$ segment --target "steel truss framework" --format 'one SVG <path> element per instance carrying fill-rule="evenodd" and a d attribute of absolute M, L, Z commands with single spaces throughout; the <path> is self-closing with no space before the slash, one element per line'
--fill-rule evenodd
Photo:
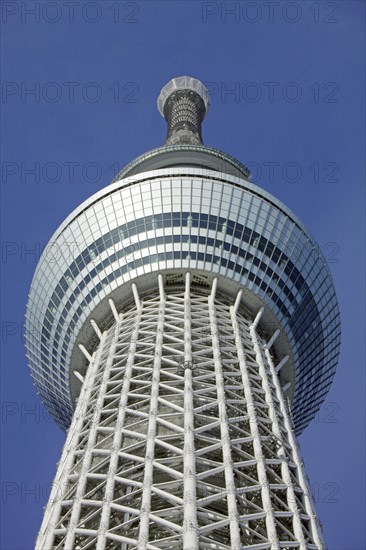
<path fill-rule="evenodd" d="M 135 305 L 120 315 L 110 300 L 116 324 L 103 334 L 93 323 L 101 342 L 92 356 L 84 349 L 85 355 L 90 362 L 57 473 L 36 546 L 37 550 L 64 549 L 118 549 L 123 550 L 196 549 L 323 549 L 324 545 L 287 407 L 276 370 L 270 351 L 273 338 L 267 343 L 258 335 L 261 310 L 254 321 L 242 310 L 240 291 L 234 304 L 216 295 L 217 278 L 208 292 L 193 286 L 188 272 L 184 287 L 165 287 L 159 274 L 159 293 L 154 297 L 140 299 L 136 286 L 132 285 Z"/>

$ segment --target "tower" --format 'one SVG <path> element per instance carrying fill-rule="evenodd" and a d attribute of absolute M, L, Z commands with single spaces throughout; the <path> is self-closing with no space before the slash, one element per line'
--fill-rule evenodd
<path fill-rule="evenodd" d="M 325 548 L 296 439 L 317 412 L 329 388 L 337 362 L 340 336 L 339 313 L 332 279 L 319 247 L 295 215 L 273 196 L 248 181 L 250 171 L 231 156 L 202 144 L 201 124 L 209 108 L 208 92 L 199 80 L 181 76 L 170 81 L 162 90 L 157 104 L 168 125 L 166 144 L 141 156 L 125 167 L 112 184 L 93 195 L 68 217 L 51 239 L 59 254 L 51 264 L 44 253 L 34 274 L 26 315 L 27 356 L 36 388 L 54 419 L 68 434 L 35 550 L 110 549 L 137 550 L 178 549 L 321 549 Z"/>

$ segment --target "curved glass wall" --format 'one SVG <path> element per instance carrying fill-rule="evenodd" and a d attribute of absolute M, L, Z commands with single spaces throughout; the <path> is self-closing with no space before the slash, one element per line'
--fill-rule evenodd
<path fill-rule="evenodd" d="M 339 347 L 339 314 L 332 280 L 324 258 L 315 242 L 292 213 L 276 199 L 256 186 L 236 177 L 203 177 L 200 169 L 187 167 L 154 170 L 114 183 L 89 199 L 70 216 L 55 234 L 40 261 L 33 280 L 27 311 L 26 333 L 29 362 L 37 389 L 56 421 L 64 428 L 68 428 L 73 410 L 69 387 L 70 362 L 75 340 L 85 321 L 99 303 L 117 288 L 146 273 L 170 270 L 199 270 L 235 281 L 256 295 L 276 316 L 291 343 L 296 367 L 296 383 L 292 409 L 296 429 L 299 433 L 309 422 L 320 406 L 328 390 L 335 369 Z"/>

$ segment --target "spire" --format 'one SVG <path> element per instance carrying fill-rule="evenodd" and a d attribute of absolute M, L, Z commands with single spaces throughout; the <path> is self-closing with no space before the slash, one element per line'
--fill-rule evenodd
<path fill-rule="evenodd" d="M 166 119 L 168 127 L 165 145 L 188 144 L 202 144 L 201 124 L 208 111 L 210 103 L 208 92 L 204 85 L 198 80 L 187 76 L 183 76 L 172 79 L 161 91 L 157 103 L 160 114 Z"/>

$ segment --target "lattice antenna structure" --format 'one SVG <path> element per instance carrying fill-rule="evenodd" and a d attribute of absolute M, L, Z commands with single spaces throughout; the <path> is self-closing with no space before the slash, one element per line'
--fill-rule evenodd
<path fill-rule="evenodd" d="M 165 86 L 159 98 L 159 110 L 165 114 L 170 99 L 167 146 L 139 158 L 124 171 L 125 175 L 80 205 L 51 237 L 61 253 L 51 264 L 44 253 L 37 267 L 32 284 L 26 316 L 27 355 L 35 385 L 51 415 L 68 434 L 36 545 L 36 550 L 157 550 L 162 549 L 201 550 L 325 550 L 325 546 L 296 438 L 316 414 L 327 393 L 336 366 L 340 337 L 339 314 L 331 275 L 318 246 L 295 215 L 278 200 L 245 179 L 245 167 L 227 155 L 190 140 L 201 136 L 200 124 L 208 107 L 207 92 L 199 81 L 181 76 Z M 199 122 L 175 126 L 174 104 L 181 91 L 192 99 Z M 221 164 L 207 173 L 201 169 L 211 160 Z M 70 241 L 79 243 L 72 250 L 65 245 Z"/>
<path fill-rule="evenodd" d="M 184 76 L 172 79 L 161 91 L 158 100 L 158 108 L 160 113 L 166 120 L 168 125 L 165 145 L 190 144 L 202 144 L 201 124 L 209 108 L 210 103 L 208 92 L 201 82 L 191 77 Z"/>

